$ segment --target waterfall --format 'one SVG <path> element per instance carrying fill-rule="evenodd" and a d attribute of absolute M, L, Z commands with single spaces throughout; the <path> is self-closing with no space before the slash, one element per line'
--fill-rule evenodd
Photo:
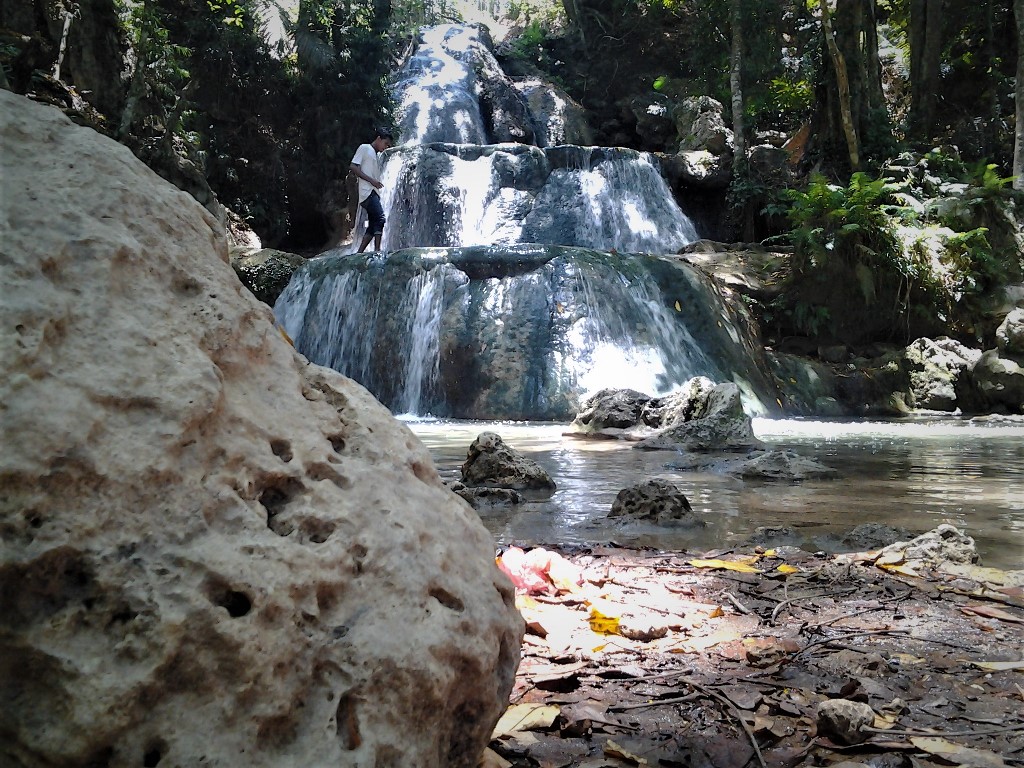
<path fill-rule="evenodd" d="M 653 395 L 667 393 L 697 375 L 737 382 L 755 413 L 773 400 L 772 386 L 755 362 L 762 351 L 743 308 L 727 306 L 708 278 L 670 255 L 699 235 L 679 208 L 651 155 L 630 149 L 566 145 L 537 147 L 526 140 L 538 135 L 542 142 L 566 129 L 553 122 L 540 131 L 523 95 L 501 71 L 477 28 L 450 25 L 422 31 L 418 47 L 394 81 L 402 144 L 382 155 L 382 201 L 387 218 L 380 254 L 344 254 L 340 250 L 308 262 L 296 273 L 275 307 L 276 316 L 300 352 L 359 381 L 394 412 L 478 419 L 571 419 L 584 396 L 604 387 L 636 388 Z"/>
<path fill-rule="evenodd" d="M 696 375 L 737 382 L 758 411 L 771 387 L 752 360 L 751 350 L 758 348 L 743 315 L 726 307 L 708 278 L 680 260 L 635 254 L 611 254 L 582 248 L 525 244 L 493 247 L 406 249 L 389 254 L 332 255 L 304 264 L 275 309 L 279 321 L 309 360 L 332 367 L 362 382 L 393 411 L 462 418 L 567 420 L 572 417 L 585 396 L 604 387 L 628 387 L 654 394 L 666 394 Z"/>

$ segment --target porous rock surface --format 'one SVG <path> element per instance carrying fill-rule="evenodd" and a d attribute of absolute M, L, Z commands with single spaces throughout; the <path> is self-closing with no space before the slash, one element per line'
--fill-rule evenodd
<path fill-rule="evenodd" d="M 223 231 L 191 198 L 158 179 L 122 146 L 71 123 L 57 111 L 0 90 L 0 140 L 5 216 L 1 222 L 3 301 L 0 305 L 0 746 L 0 764 L 14 766 L 85 766 L 474 766 L 508 700 L 523 629 L 509 581 L 495 567 L 492 541 L 469 506 L 445 489 L 424 447 L 358 384 L 299 357 L 273 326 L 270 310 L 247 294 L 230 270 Z"/>
<path fill-rule="evenodd" d="M 693 515 L 690 503 L 685 495 L 675 484 L 659 478 L 649 478 L 634 485 L 619 491 L 609 513 L 608 517 L 650 521 L 657 523 L 683 523 L 695 527 L 704 527 L 706 523 Z"/>
<path fill-rule="evenodd" d="M 482 432 L 469 447 L 466 460 L 461 469 L 461 480 L 468 487 L 486 487 L 511 489 L 526 492 L 534 496 L 549 496 L 556 490 L 556 485 L 548 472 L 535 461 L 523 455 L 504 442 L 499 434 L 492 432 Z"/>

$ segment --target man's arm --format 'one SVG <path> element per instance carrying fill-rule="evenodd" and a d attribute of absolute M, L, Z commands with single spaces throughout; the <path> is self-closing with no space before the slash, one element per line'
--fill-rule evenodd
<path fill-rule="evenodd" d="M 384 186 L 381 181 L 366 174 L 362 171 L 360 165 L 356 163 L 352 163 L 350 166 L 350 170 L 355 176 L 364 180 L 376 189 L 380 189 Z"/>

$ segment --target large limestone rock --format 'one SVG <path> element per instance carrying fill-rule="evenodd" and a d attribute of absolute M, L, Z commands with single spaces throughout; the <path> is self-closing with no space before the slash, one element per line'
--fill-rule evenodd
<path fill-rule="evenodd" d="M 7 766 L 424 766 L 474 766 L 507 699 L 515 671 L 522 628 L 510 583 L 494 566 L 492 541 L 469 506 L 445 489 L 424 447 L 358 384 L 299 357 L 273 326 L 270 311 L 242 289 L 227 262 L 227 245 L 217 223 L 189 197 L 157 178 L 125 149 L 43 106 L 0 91 L 0 159 L 4 188 L 0 372 L 0 741 L 0 764 Z"/>
<path fill-rule="evenodd" d="M 934 340 L 922 337 L 906 347 L 902 354 L 904 362 L 908 369 L 911 399 L 915 407 L 943 411 L 952 411 L 957 408 L 956 383 L 962 373 L 976 364 L 981 355 L 980 351 L 968 348 L 953 339 L 941 338 Z"/>

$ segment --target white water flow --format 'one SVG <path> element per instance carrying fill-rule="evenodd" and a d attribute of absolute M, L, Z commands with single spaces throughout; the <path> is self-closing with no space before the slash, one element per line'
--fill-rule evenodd
<path fill-rule="evenodd" d="M 685 324 L 674 321 L 672 303 L 666 300 L 655 282 L 632 279 L 621 272 L 611 272 L 592 264 L 578 263 L 576 274 L 582 297 L 576 299 L 589 309 L 587 316 L 577 323 L 569 334 L 569 367 L 586 397 L 604 388 L 629 388 L 653 395 L 666 394 L 693 376 L 704 375 L 716 380 L 722 377 L 718 367 L 704 352 Z"/>
<path fill-rule="evenodd" d="M 442 314 L 444 281 L 440 270 L 430 270 L 419 274 L 409 281 L 408 293 L 411 303 L 416 302 L 410 325 L 409 348 L 402 395 L 398 410 L 403 413 L 421 413 L 422 397 L 437 383 L 439 371 L 439 333 Z"/>

